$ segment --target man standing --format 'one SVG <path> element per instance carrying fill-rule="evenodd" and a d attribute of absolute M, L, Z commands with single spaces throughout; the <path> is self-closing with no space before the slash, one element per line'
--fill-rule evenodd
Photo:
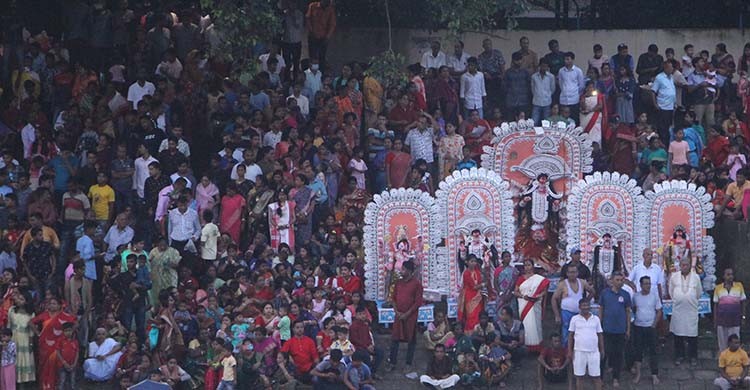
<path fill-rule="evenodd" d="M 529 49 L 530 43 L 529 39 L 524 36 L 519 39 L 520 50 L 513 53 L 514 56 L 517 53 L 521 54 L 521 63 L 520 67 L 528 72 L 529 75 L 534 74 L 537 70 L 538 61 L 538 57 L 536 53 Z"/>
<path fill-rule="evenodd" d="M 632 72 L 635 68 L 635 62 L 633 57 L 628 52 L 628 46 L 624 43 L 622 43 L 617 46 L 617 53 L 611 56 L 609 61 L 611 69 L 615 75 L 619 74 L 619 68 L 625 66 Z"/>
<path fill-rule="evenodd" d="M 573 360 L 573 372 L 576 378 L 576 390 L 584 390 L 583 379 L 588 374 L 593 379 L 596 390 L 601 390 L 602 386 L 600 364 L 605 352 L 604 342 L 602 334 L 603 330 L 598 316 L 593 315 L 590 311 L 590 303 L 588 299 L 582 299 L 579 303 L 579 310 L 580 314 L 575 315 L 571 320 L 569 330 L 568 358 Z"/>
<path fill-rule="evenodd" d="M 328 42 L 334 33 L 336 26 L 336 14 L 335 9 L 330 0 L 319 0 L 321 1 L 310 3 L 306 16 L 306 25 L 308 33 L 308 45 L 310 58 L 317 58 L 321 65 L 321 69 L 325 70 L 327 65 L 326 60 L 326 54 Z"/>
<path fill-rule="evenodd" d="M 529 107 L 531 102 L 530 89 L 530 74 L 527 70 L 522 68 L 522 61 L 523 55 L 518 52 L 512 54 L 512 61 L 511 68 L 506 71 L 504 76 L 505 92 L 505 103 L 506 111 L 503 115 L 507 118 L 515 118 L 519 112 L 524 112 L 526 118 L 529 114 Z"/>
<path fill-rule="evenodd" d="M 693 367 L 697 366 L 698 307 L 698 301 L 702 291 L 700 279 L 691 269 L 691 262 L 689 258 L 681 258 L 679 265 L 680 272 L 672 274 L 669 283 L 669 292 L 673 302 L 673 310 L 670 325 L 670 331 L 674 335 L 675 365 L 680 365 L 685 356 L 685 343 L 689 344 L 687 354 Z"/>
<path fill-rule="evenodd" d="M 447 65 L 446 55 L 441 50 L 441 45 L 439 41 L 433 41 L 430 45 L 431 50 L 423 53 L 422 58 L 420 63 L 422 67 L 428 70 L 432 68 L 433 69 L 438 69 L 442 66 Z"/>
<path fill-rule="evenodd" d="M 484 39 L 482 45 L 484 51 L 478 55 L 478 66 L 483 75 L 489 92 L 489 96 L 496 98 L 500 97 L 501 87 L 501 82 L 505 69 L 505 61 L 501 51 L 493 48 L 491 39 Z"/>
<path fill-rule="evenodd" d="M 461 76 L 460 83 L 460 99 L 462 104 L 464 117 L 467 117 L 469 110 L 478 110 L 480 117 L 483 117 L 483 110 L 484 100 L 487 95 L 485 84 L 485 77 L 483 73 L 478 71 L 478 61 L 476 57 L 470 57 L 467 61 L 468 71 Z"/>
<path fill-rule="evenodd" d="M 56 266 L 55 257 L 55 248 L 49 243 L 45 241 L 42 229 L 38 227 L 35 227 L 30 230 L 32 240 L 23 253 L 23 259 L 22 263 L 25 274 L 29 277 L 34 288 L 38 291 L 43 291 L 51 285 Z"/>
<path fill-rule="evenodd" d="M 450 69 L 451 75 L 455 77 L 459 77 L 466 72 L 468 65 L 468 60 L 471 56 L 464 51 L 464 43 L 461 41 L 457 41 L 454 46 L 454 54 L 446 58 L 447 63 L 446 64 Z"/>
<path fill-rule="evenodd" d="M 742 205 L 744 201 L 744 195 L 746 190 L 750 189 L 750 183 L 747 179 L 750 174 L 746 169 L 741 169 L 736 174 L 736 180 L 728 185 L 725 194 L 724 200 L 716 215 L 716 219 L 723 215 L 726 208 L 729 202 L 733 201 L 734 205 L 734 209 L 731 209 L 731 215 L 733 219 L 743 219 L 743 214 Z"/>
<path fill-rule="evenodd" d="M 304 15 L 295 2 L 287 0 L 281 2 L 284 27 L 281 44 L 283 57 L 286 64 L 284 68 L 284 80 L 292 80 L 297 81 L 297 77 L 300 70 L 300 63 L 302 44 L 302 39 L 304 32 Z"/>
<path fill-rule="evenodd" d="M 388 371 L 392 371 L 397 363 L 398 352 L 400 343 L 405 341 L 408 345 L 406 359 L 406 372 L 410 373 L 413 361 L 416 344 L 416 326 L 419 308 L 422 304 L 422 300 L 423 288 L 420 281 L 413 275 L 415 267 L 413 261 L 407 261 L 403 263 L 401 273 L 401 279 L 396 282 L 393 295 L 393 307 L 395 311 L 395 321 L 393 325 Z"/>
<path fill-rule="evenodd" d="M 75 239 L 75 232 L 78 226 L 82 224 L 90 212 L 91 205 L 88 197 L 80 190 L 80 179 L 73 177 L 68 180 L 68 191 L 63 194 L 62 199 L 62 222 L 60 254 L 61 259 L 67 259 L 69 255 L 69 251 Z"/>
<path fill-rule="evenodd" d="M 630 281 L 636 286 L 636 290 L 640 292 L 640 281 L 643 276 L 648 276 L 650 279 L 650 283 L 660 299 L 663 295 L 662 287 L 664 283 L 664 275 L 663 271 L 659 265 L 653 263 L 653 251 L 649 248 L 645 248 L 643 251 L 643 257 L 642 262 L 636 265 L 633 269 L 630 275 Z"/>
<path fill-rule="evenodd" d="M 431 166 L 434 161 L 434 154 L 433 141 L 434 133 L 433 128 L 428 126 L 428 120 L 432 119 L 428 114 L 424 113 L 419 118 L 415 124 L 417 126 L 409 131 L 404 141 L 404 145 L 408 146 L 410 150 L 412 164 L 418 159 L 424 159 L 428 165 L 428 171 L 431 171 Z"/>
<path fill-rule="evenodd" d="M 555 78 L 549 71 L 549 62 L 544 58 L 539 61 L 539 71 L 535 73 L 531 76 L 532 108 L 532 118 L 536 126 L 540 126 L 542 120 L 550 117 L 551 112 L 552 98 L 556 89 L 556 82 Z"/>
<path fill-rule="evenodd" d="M 141 341 L 145 340 L 145 318 L 147 307 L 148 292 L 152 287 L 150 279 L 141 281 L 138 280 L 136 274 L 136 254 L 131 254 L 126 257 L 127 270 L 118 274 L 111 282 L 114 291 L 121 297 L 120 315 L 121 323 L 128 329 L 130 329 L 134 319 L 136 326 L 136 334 Z"/>
<path fill-rule="evenodd" d="M 548 42 L 548 47 L 550 51 L 542 58 L 546 60 L 550 67 L 550 72 L 556 76 L 561 68 L 564 66 L 564 53 L 561 52 L 559 48 L 559 44 L 557 40 L 553 39 Z"/>
<path fill-rule="evenodd" d="M 198 215 L 196 211 L 188 207 L 186 198 L 180 197 L 177 202 L 177 207 L 169 211 L 168 235 L 171 247 L 177 249 L 184 258 L 186 251 L 196 253 L 194 242 L 200 239 L 201 229 Z"/>
<path fill-rule="evenodd" d="M 636 72 L 638 75 L 638 84 L 641 85 L 647 84 L 653 80 L 662 68 L 664 62 L 664 58 L 658 54 L 658 47 L 654 44 L 650 44 L 648 47 L 647 52 L 640 55 L 637 63 Z"/>
<path fill-rule="evenodd" d="M 565 269 L 565 273 L 566 279 L 560 281 L 552 297 L 552 306 L 555 317 L 555 322 L 562 325 L 561 330 L 562 344 L 567 346 L 568 336 L 568 330 L 571 318 L 579 313 L 578 302 L 584 298 L 588 292 L 590 298 L 594 295 L 594 291 L 585 280 L 578 278 L 578 268 L 574 266 L 570 266 Z"/>
<path fill-rule="evenodd" d="M 658 111 L 656 121 L 656 125 L 659 136 L 664 144 L 670 143 L 669 130 L 672 125 L 676 98 L 676 89 L 672 75 L 674 70 L 670 62 L 663 63 L 663 71 L 657 75 L 651 87 L 652 91 L 656 94 L 656 100 Z"/>
<path fill-rule="evenodd" d="M 602 291 L 599 298 L 600 312 L 603 323 L 605 348 L 607 352 L 606 357 L 609 366 L 612 370 L 613 387 L 619 387 L 619 377 L 622 366 L 626 341 L 630 336 L 631 299 L 629 294 L 621 289 L 625 280 L 623 274 L 619 271 L 614 271 L 610 279 L 610 287 Z"/>
<path fill-rule="evenodd" d="M 148 73 L 144 70 L 139 70 L 137 75 L 137 79 L 134 83 L 130 85 L 128 89 L 127 100 L 131 103 L 134 110 L 138 110 L 138 103 L 142 100 L 144 96 L 152 96 L 156 90 L 156 88 L 154 84 L 146 80 L 147 75 Z"/>
<path fill-rule="evenodd" d="M 657 344 L 657 332 L 656 327 L 659 319 L 662 315 L 662 306 L 660 298 L 652 287 L 652 280 L 649 276 L 645 275 L 640 277 L 639 282 L 638 291 L 633 298 L 633 309 L 635 317 L 633 324 L 634 328 L 633 332 L 634 338 L 634 358 L 636 374 L 633 382 L 637 384 L 639 382 L 641 374 L 641 364 L 644 353 L 648 353 L 653 385 L 659 385 L 658 372 L 658 361 L 655 348 Z"/>
<path fill-rule="evenodd" d="M 583 73 L 581 69 L 574 65 L 575 54 L 571 52 L 567 52 L 564 56 L 564 65 L 559 71 L 557 75 L 560 88 L 560 105 L 570 108 L 570 116 L 579 124 L 579 103 L 581 94 L 584 90 L 585 82 Z"/>
<path fill-rule="evenodd" d="M 117 248 L 122 245 L 126 245 L 130 244 L 134 236 L 134 231 L 128 224 L 128 219 L 123 212 L 116 217 L 115 222 L 108 230 L 103 240 L 105 254 L 104 258 L 107 263 L 112 262 L 117 254 Z M 98 269 L 96 274 L 100 275 L 101 274 Z M 117 260 L 120 261 L 119 257 Z"/>
<path fill-rule="evenodd" d="M 601 45 L 597 43 L 593 47 L 593 57 L 588 60 L 588 68 L 593 68 L 597 70 L 601 75 L 601 68 L 604 63 L 609 63 L 609 57 L 603 54 L 603 49 Z"/>
<path fill-rule="evenodd" d="M 740 335 L 740 326 L 744 317 L 746 305 L 746 297 L 742 283 L 734 281 L 734 275 L 732 267 L 725 269 L 723 275 L 723 283 L 717 285 L 714 290 L 713 301 L 715 305 L 714 314 L 714 323 L 717 327 L 717 335 L 719 351 L 724 351 L 727 347 L 727 340 L 730 335 L 735 334 Z"/>
<path fill-rule="evenodd" d="M 590 281 L 591 277 L 591 273 L 590 269 L 586 265 L 581 262 L 581 255 L 582 251 L 577 247 L 570 250 L 570 261 L 563 265 L 561 271 L 561 275 L 567 275 L 567 267 L 574 267 L 578 269 L 578 278 L 586 281 Z"/>

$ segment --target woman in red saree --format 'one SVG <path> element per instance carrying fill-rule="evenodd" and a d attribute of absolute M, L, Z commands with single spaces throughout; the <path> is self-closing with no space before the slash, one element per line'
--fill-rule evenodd
<path fill-rule="evenodd" d="M 231 182 L 227 184 L 226 193 L 221 200 L 220 225 L 220 229 L 222 233 L 228 233 L 235 243 L 240 243 L 240 238 L 242 223 L 242 216 L 244 215 L 245 205 L 245 200 L 244 196 L 237 193 L 237 187 L 235 183 Z"/>
<path fill-rule="evenodd" d="M 36 316 L 31 320 L 34 330 L 38 332 L 39 337 L 38 342 L 38 357 L 40 378 L 43 389 L 55 389 L 58 375 L 57 365 L 50 361 L 49 357 L 55 355 L 55 351 L 60 348 L 60 341 L 64 337 L 63 332 L 62 325 L 69 322 L 75 323 L 76 317 L 61 310 L 60 300 L 56 297 L 53 297 L 48 300 L 46 307 L 46 311 Z"/>
<path fill-rule="evenodd" d="M 458 320 L 464 324 L 464 330 L 470 333 L 479 322 L 479 315 L 484 309 L 484 298 L 481 292 L 485 286 L 479 266 L 479 261 L 474 255 L 470 255 L 467 259 L 467 268 L 462 275 L 462 286 L 458 301 Z"/>
<path fill-rule="evenodd" d="M 403 141 L 399 139 L 394 139 L 391 151 L 386 156 L 385 164 L 386 178 L 388 188 L 401 188 L 405 187 L 406 178 L 410 170 L 411 158 L 410 154 L 403 151 Z"/>
<path fill-rule="evenodd" d="M 515 294 L 518 299 L 519 312 L 519 316 L 525 328 L 525 344 L 530 351 L 540 351 L 542 346 L 543 336 L 542 322 L 546 295 L 549 284 L 549 280 L 542 276 L 535 273 L 534 267 L 534 261 L 527 258 L 524 262 L 524 274 L 519 277 L 516 282 L 516 289 Z"/>

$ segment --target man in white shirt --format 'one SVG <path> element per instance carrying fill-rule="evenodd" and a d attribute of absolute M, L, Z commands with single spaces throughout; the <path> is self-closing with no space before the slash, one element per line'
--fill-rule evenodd
<path fill-rule="evenodd" d="M 573 63 L 575 56 L 571 51 L 564 54 L 564 65 L 558 73 L 558 81 L 560 88 L 560 105 L 567 106 L 570 110 L 570 116 L 575 120 L 577 125 L 579 122 L 579 106 L 580 98 L 585 86 L 585 81 L 583 71 Z"/>
<path fill-rule="evenodd" d="M 198 240 L 201 235 L 201 228 L 197 212 L 187 207 L 187 199 L 180 197 L 177 202 L 177 208 L 171 210 L 169 213 L 168 227 L 169 231 L 168 235 L 171 246 L 182 253 L 186 250 L 195 253 L 194 240 Z M 193 245 L 186 248 L 189 242 Z"/>
<path fill-rule="evenodd" d="M 234 165 L 230 174 L 230 179 L 235 181 L 238 177 L 237 168 L 242 163 L 246 168 L 245 175 L 245 179 L 255 183 L 257 176 L 262 175 L 262 171 L 260 167 L 253 161 L 254 154 L 252 150 L 248 149 L 243 151 L 243 161 Z"/>
<path fill-rule="evenodd" d="M 268 65 L 268 60 L 272 57 L 278 59 L 278 66 L 275 73 L 280 76 L 282 70 L 286 67 L 285 61 L 283 57 L 279 52 L 278 46 L 272 43 L 269 53 L 266 53 L 259 56 L 258 61 L 259 61 L 261 70 L 265 72 L 269 72 Z"/>
<path fill-rule="evenodd" d="M 458 40 L 454 46 L 454 53 L 446 58 L 446 65 L 450 68 L 452 76 L 457 77 L 461 75 L 466 72 L 468 64 L 468 60 L 471 56 L 464 51 L 464 43 Z"/>
<path fill-rule="evenodd" d="M 430 46 L 431 46 L 431 51 L 423 53 L 422 58 L 420 63 L 422 67 L 428 69 L 432 68 L 437 69 L 442 66 L 446 65 L 446 55 L 440 50 L 441 46 L 440 42 L 436 41 L 433 41 Z"/>
<path fill-rule="evenodd" d="M 302 115 L 306 117 L 309 115 L 309 102 L 308 98 L 301 93 L 302 92 L 303 84 L 300 82 L 294 84 L 293 89 L 293 94 L 287 98 L 294 98 L 296 101 Z"/>
<path fill-rule="evenodd" d="M 270 127 L 270 131 L 266 133 L 263 137 L 263 141 L 262 145 L 270 147 L 275 149 L 277 144 L 281 141 L 282 133 L 280 129 L 280 124 L 274 120 Z"/>
<path fill-rule="evenodd" d="M 636 375 L 633 381 L 636 385 L 639 382 L 641 374 L 641 365 L 644 352 L 648 353 L 653 385 L 659 385 L 658 372 L 658 360 L 655 349 L 657 342 L 657 334 L 656 327 L 659 319 L 662 315 L 662 306 L 660 298 L 652 287 L 652 280 L 649 276 L 645 275 L 638 278 L 638 293 L 634 294 L 632 300 L 634 316 L 633 328 L 634 348 L 634 356 Z"/>
<path fill-rule="evenodd" d="M 149 95 L 153 95 L 156 89 L 154 84 L 146 80 L 147 74 L 142 71 L 138 73 L 137 80 L 129 87 L 127 100 L 132 104 L 134 110 L 138 110 L 137 109 L 138 102 L 142 100 L 144 96 Z"/>
<path fill-rule="evenodd" d="M 148 166 L 153 162 L 158 162 L 158 160 L 151 156 L 146 145 L 142 143 L 138 145 L 138 152 L 140 157 L 134 160 L 133 188 L 140 199 L 144 199 L 144 188 L 146 179 L 149 177 L 149 171 Z"/>
<path fill-rule="evenodd" d="M 650 283 L 653 288 L 660 298 L 663 296 L 663 286 L 665 282 L 663 271 L 659 265 L 653 263 L 653 251 L 649 248 L 645 248 L 643 251 L 643 260 L 635 266 L 630 274 L 630 280 L 636 287 L 637 292 L 640 292 L 640 279 L 644 276 L 648 276 L 650 279 Z"/>
<path fill-rule="evenodd" d="M 580 300 L 579 305 L 579 313 L 572 318 L 570 322 L 569 331 L 568 356 L 573 356 L 573 372 L 576 378 L 576 386 L 579 390 L 584 388 L 583 383 L 583 379 L 587 375 L 593 379 L 596 390 L 602 390 L 602 385 L 600 368 L 601 358 L 605 355 L 603 336 L 603 330 L 598 316 L 593 315 L 590 311 L 590 300 L 586 298 Z"/>
<path fill-rule="evenodd" d="M 547 60 L 543 58 L 539 61 L 539 71 L 535 73 L 531 76 L 532 108 L 532 118 L 536 126 L 541 126 L 541 120 L 550 117 L 551 113 L 552 97 L 556 89 L 556 84 L 555 77 L 549 71 L 549 64 Z"/>
<path fill-rule="evenodd" d="M 318 69 L 320 69 L 319 60 L 316 58 L 310 58 L 310 68 L 304 71 L 305 75 L 304 88 L 304 93 L 313 103 L 314 108 L 314 99 L 317 92 L 321 90 L 322 86 L 322 72 Z"/>
<path fill-rule="evenodd" d="M 468 71 L 461 76 L 460 83 L 460 98 L 464 113 L 464 117 L 469 117 L 469 110 L 477 110 L 481 118 L 483 118 L 483 101 L 487 95 L 485 87 L 485 81 L 483 73 L 478 71 L 478 60 L 474 57 L 470 57 L 467 61 L 467 67 Z"/>

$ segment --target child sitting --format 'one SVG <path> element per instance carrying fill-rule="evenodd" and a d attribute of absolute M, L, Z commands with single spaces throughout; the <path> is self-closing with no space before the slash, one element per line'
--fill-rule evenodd
<path fill-rule="evenodd" d="M 479 352 L 480 366 L 482 370 L 483 376 L 486 382 L 491 385 L 499 383 L 500 387 L 505 387 L 504 379 L 509 373 L 511 365 L 510 361 L 511 355 L 498 344 L 498 340 L 494 332 L 491 332 L 486 335 L 484 344 L 480 347 Z"/>
<path fill-rule="evenodd" d="M 351 361 L 351 357 L 354 353 L 355 349 L 353 345 L 348 338 L 349 338 L 349 330 L 344 327 L 334 327 L 334 329 L 337 339 L 330 344 L 330 350 L 341 350 L 344 358 L 344 362 L 348 365 Z"/>

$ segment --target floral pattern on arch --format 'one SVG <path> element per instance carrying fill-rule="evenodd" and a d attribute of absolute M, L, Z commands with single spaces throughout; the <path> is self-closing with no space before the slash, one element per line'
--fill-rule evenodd
<path fill-rule="evenodd" d="M 707 234 L 707 229 L 714 227 L 714 213 L 710 195 L 706 191 L 704 187 L 700 187 L 682 180 L 672 180 L 656 184 L 653 190 L 645 193 L 648 224 L 645 237 L 638 255 L 646 248 L 657 249 L 662 248 L 671 241 L 675 226 L 680 225 L 684 227 L 695 254 L 702 261 L 706 276 L 703 280 L 705 290 L 713 287 L 716 281 L 715 272 L 716 261 L 715 254 L 715 245 L 712 237 Z"/>
<path fill-rule="evenodd" d="M 418 256 L 416 276 L 420 278 L 425 289 L 432 285 L 431 276 L 435 271 L 431 266 L 434 261 L 434 253 L 431 249 L 440 241 L 437 228 L 440 224 L 434 198 L 427 193 L 419 190 L 400 188 L 382 192 L 373 197 L 373 201 L 368 204 L 365 210 L 364 243 L 365 249 L 365 297 L 369 300 L 386 300 L 388 293 L 388 263 L 393 261 L 396 256 L 396 244 L 404 238 L 408 244 L 408 253 Z"/>
<path fill-rule="evenodd" d="M 467 236 L 475 229 L 479 229 L 482 235 L 501 252 L 505 250 L 513 252 L 515 229 L 513 215 L 513 204 L 509 183 L 501 178 L 496 172 L 482 168 L 473 168 L 454 172 L 440 183 L 436 195 L 439 213 L 444 221 L 441 234 L 445 239 L 445 249 L 438 258 L 436 264 L 440 271 L 439 278 L 440 282 L 439 287 L 442 293 L 457 297 L 461 277 L 457 261 L 461 238 Z"/>
<path fill-rule="evenodd" d="M 503 123 L 493 130 L 495 136 L 489 146 L 485 146 L 481 159 L 482 167 L 494 171 L 516 188 L 522 188 L 528 185 L 530 179 L 535 179 L 539 173 L 549 174 L 549 179 L 555 182 L 555 191 L 566 194 L 576 182 L 593 169 L 592 147 L 591 142 L 580 127 L 568 126 L 563 122 L 553 123 L 542 121 L 542 127 L 535 127 L 532 119 L 527 121 Z"/>
<path fill-rule="evenodd" d="M 568 251 L 578 247 L 582 250 L 581 258 L 583 262 L 589 264 L 593 263 L 594 248 L 605 233 L 609 233 L 618 244 L 627 270 L 632 270 L 633 260 L 636 256 L 636 248 L 641 248 L 646 235 L 647 216 L 644 209 L 645 201 L 641 189 L 634 180 L 625 175 L 607 172 L 596 172 L 575 184 L 568 198 L 568 219 L 566 225 Z"/>

